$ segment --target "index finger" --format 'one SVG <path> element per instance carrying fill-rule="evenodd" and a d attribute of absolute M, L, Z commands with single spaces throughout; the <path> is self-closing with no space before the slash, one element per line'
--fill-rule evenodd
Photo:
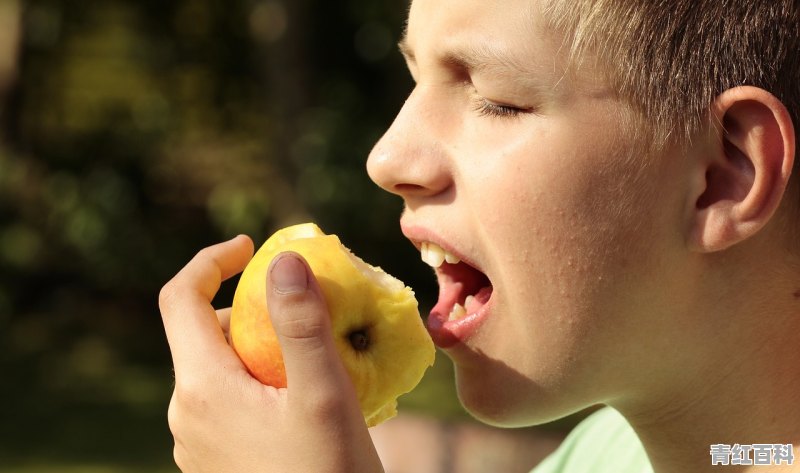
<path fill-rule="evenodd" d="M 168 343 L 170 347 L 177 378 L 184 369 L 209 367 L 212 362 L 224 360 L 240 362 L 227 343 L 216 313 L 211 303 L 223 281 L 242 271 L 253 254 L 253 243 L 248 237 L 240 235 L 231 240 L 203 249 L 163 287 L 159 296 L 159 304 Z"/>

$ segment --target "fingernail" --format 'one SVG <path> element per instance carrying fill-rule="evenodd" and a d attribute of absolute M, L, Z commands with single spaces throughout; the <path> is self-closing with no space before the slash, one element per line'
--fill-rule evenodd
<path fill-rule="evenodd" d="M 305 291 L 308 287 L 308 276 L 306 271 L 306 267 L 298 257 L 290 253 L 285 253 L 280 255 L 273 261 L 270 273 L 270 278 L 275 291 L 282 294 L 291 294 Z"/>

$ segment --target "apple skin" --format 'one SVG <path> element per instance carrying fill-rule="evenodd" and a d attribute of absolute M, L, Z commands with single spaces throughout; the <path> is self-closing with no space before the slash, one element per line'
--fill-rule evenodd
<path fill-rule="evenodd" d="M 328 306 L 336 349 L 355 387 L 366 423 L 372 426 L 396 415 L 396 397 L 412 390 L 420 381 L 425 371 L 434 362 L 435 348 L 419 315 L 417 302 L 411 289 L 382 271 L 365 263 L 350 253 L 335 235 L 325 235 L 315 224 L 301 224 L 278 231 L 260 248 L 243 272 L 234 296 L 230 327 L 231 344 L 251 374 L 264 384 L 280 388 L 288 386 L 279 342 L 271 323 L 267 306 L 266 279 L 270 263 L 280 252 L 293 251 L 304 257 L 314 273 Z"/>

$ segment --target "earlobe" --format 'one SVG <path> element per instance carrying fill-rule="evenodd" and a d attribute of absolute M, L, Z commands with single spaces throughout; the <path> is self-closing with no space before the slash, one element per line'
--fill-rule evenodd
<path fill-rule="evenodd" d="M 713 105 L 713 112 L 721 125 L 702 163 L 695 171 L 700 174 L 696 180 L 704 184 L 695 201 L 689 245 L 696 251 L 711 252 L 723 250 L 748 238 L 760 230 L 770 219 L 779 206 L 787 185 L 794 160 L 795 140 L 793 125 L 785 106 L 772 94 L 756 87 L 743 86 L 728 90 L 719 95 Z"/>

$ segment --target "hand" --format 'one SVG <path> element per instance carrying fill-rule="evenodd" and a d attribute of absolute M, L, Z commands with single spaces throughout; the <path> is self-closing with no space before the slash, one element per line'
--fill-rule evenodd
<path fill-rule="evenodd" d="M 288 388 L 278 389 L 263 385 L 251 376 L 226 340 L 230 309 L 214 310 L 211 303 L 222 281 L 240 272 L 253 255 L 253 243 L 246 237 L 240 237 L 202 250 L 161 290 L 159 304 L 175 370 L 175 388 L 168 411 L 168 421 L 175 440 L 174 455 L 176 463 L 183 473 L 253 473 L 267 472 L 338 473 L 379 472 L 383 470 L 363 419 L 352 384 L 335 350 L 326 305 L 316 281 L 306 262 L 295 253 L 280 254 L 271 265 L 268 278 L 269 310 L 285 359 Z"/>

